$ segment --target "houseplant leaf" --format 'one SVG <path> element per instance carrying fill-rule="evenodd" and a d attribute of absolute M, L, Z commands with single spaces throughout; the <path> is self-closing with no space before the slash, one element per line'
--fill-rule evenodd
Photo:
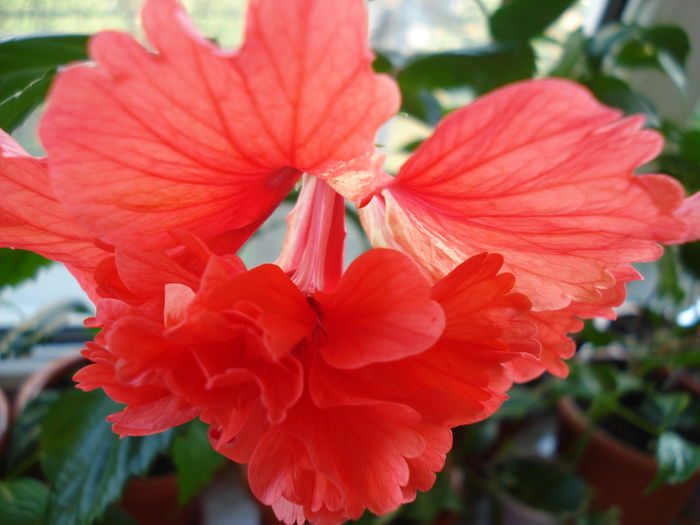
<path fill-rule="evenodd" d="M 671 483 L 680 483 L 691 477 L 700 467 L 700 450 L 697 446 L 690 443 L 673 431 L 665 431 L 659 437 L 657 446 L 656 457 L 658 464 L 658 472 L 651 484 L 648 490 L 652 490 L 662 484 Z"/>
<path fill-rule="evenodd" d="M 207 426 L 199 421 L 192 421 L 181 428 L 174 440 L 172 449 L 174 462 L 178 473 L 178 481 L 180 492 L 179 498 L 181 503 L 186 503 L 200 490 L 209 483 L 216 472 L 226 461 L 225 457 L 214 451 L 208 438 L 207 431 Z"/>
<path fill-rule="evenodd" d="M 0 482 L 0 515 L 3 525 L 38 525 L 42 524 L 42 519 L 48 498 L 48 489 L 44 484 L 37 480 L 29 478 L 20 478 L 5 482 Z"/>
<path fill-rule="evenodd" d="M 44 99 L 58 66 L 75 61 L 87 59 L 87 35 L 61 35 L 57 36 L 31 36 L 8 39 L 0 42 L 0 127 L 8 131 L 15 129 Z"/>
<path fill-rule="evenodd" d="M 490 19 L 490 27 L 493 38 L 498 41 L 514 45 L 525 43 L 542 32 L 562 15 L 564 11 L 576 3 L 576 0 L 513 0 L 504 4 L 494 12 Z"/>
<path fill-rule="evenodd" d="M 87 525 L 102 514 L 108 505 L 117 500 L 130 477 L 145 474 L 154 458 L 168 449 L 172 438 L 172 431 L 145 437 L 129 437 L 121 439 L 112 432 L 110 423 L 105 420 L 106 416 L 119 410 L 120 406 L 112 401 L 101 391 L 85 392 L 71 390 L 64 393 L 51 407 L 44 420 L 41 436 L 42 457 L 41 464 L 44 472 L 50 483 L 51 493 L 47 512 L 48 522 L 54 525 Z"/>

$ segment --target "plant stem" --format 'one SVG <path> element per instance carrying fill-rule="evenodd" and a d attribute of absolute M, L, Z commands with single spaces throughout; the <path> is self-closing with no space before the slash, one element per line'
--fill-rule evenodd
<path fill-rule="evenodd" d="M 617 414 L 631 424 L 636 426 L 645 432 L 653 436 L 658 437 L 660 434 L 660 430 L 656 427 L 641 417 L 636 413 L 618 402 L 616 402 L 613 408 Z"/>

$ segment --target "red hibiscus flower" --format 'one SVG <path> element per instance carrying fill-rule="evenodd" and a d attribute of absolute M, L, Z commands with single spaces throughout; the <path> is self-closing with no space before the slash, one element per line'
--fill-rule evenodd
<path fill-rule="evenodd" d="M 265 265 L 247 272 L 225 267 L 217 257 L 211 259 L 196 290 L 182 284 L 166 285 L 164 318 L 159 320 L 130 311 L 104 328 L 100 340 L 85 353 L 94 363 L 77 374 L 81 389 L 104 388 L 112 398 L 127 405 L 124 411 L 110 417 L 116 431 L 124 435 L 142 435 L 160 431 L 198 416 L 210 425 L 214 448 L 238 462 L 250 462 L 249 476 L 254 493 L 288 523 L 299 517 L 319 523 L 336 523 L 359 516 L 366 508 L 381 515 L 414 498 L 416 490 L 428 490 L 451 445 L 451 427 L 484 419 L 499 407 L 511 382 L 503 366 L 510 360 L 539 354 L 535 328 L 526 318 L 531 303 L 522 295 L 510 293 L 514 280 L 510 274 L 498 274 L 503 259 L 497 255 L 472 257 L 431 288 L 414 263 L 399 252 L 379 249 L 366 252 L 349 267 L 333 292 L 302 293 L 277 265 Z M 360 451 L 366 460 L 357 462 Z"/>
<path fill-rule="evenodd" d="M 174 246 L 170 230 L 184 229 L 235 250 L 263 221 L 304 173 L 326 182 L 341 195 L 366 206 L 361 216 L 374 246 L 396 248 L 410 255 L 437 280 L 466 258 L 481 252 L 503 253 L 506 269 L 517 276 L 516 290 L 529 296 L 536 312 L 563 310 L 571 303 L 602 306 L 598 313 L 608 311 L 611 294 L 622 300 L 617 283 L 631 279 L 629 263 L 653 260 L 662 254 L 658 243 L 679 240 L 687 226 L 676 213 L 684 194 L 676 180 L 660 175 L 634 176 L 634 170 L 660 152 L 660 135 L 640 129 L 640 118 L 621 119 L 620 112 L 600 105 L 584 88 L 563 80 L 529 81 L 502 89 L 449 116 L 393 179 L 381 172 L 381 156 L 373 145 L 376 129 L 398 109 L 398 89 L 387 77 L 372 74 L 364 7 L 358 0 L 327 2 L 308 0 L 251 2 L 244 46 L 236 53 L 224 52 L 198 34 L 174 0 L 150 0 L 144 8 L 143 23 L 155 55 L 122 33 L 101 33 L 91 41 L 91 55 L 98 67 L 75 67 L 63 73 L 55 84 L 40 134 L 49 152 L 50 171 L 59 199 L 102 241 L 146 248 Z M 294 223 L 279 263 L 288 271 L 299 263 L 306 232 Z M 572 343 L 544 346 L 550 363 L 570 354 Z M 556 330 L 576 329 L 572 314 Z M 343 248 L 337 234 L 328 249 Z M 336 202 L 336 218 L 343 206 Z"/>
<path fill-rule="evenodd" d="M 625 283 L 639 277 L 629 263 L 659 258 L 659 244 L 697 238 L 697 198 L 684 200 L 682 187 L 664 175 L 634 175 L 635 170 L 659 152 L 660 137 L 599 103 L 582 87 L 562 80 L 527 81 L 497 91 L 448 117 L 394 178 L 384 173 L 374 139 L 378 128 L 398 109 L 398 89 L 390 78 L 372 73 L 363 0 L 251 0 L 244 46 L 235 52 L 225 52 L 197 33 L 176 0 L 146 0 L 142 18 L 151 51 L 123 33 L 103 32 L 90 41 L 91 64 L 74 65 L 58 75 L 39 131 L 49 158 L 33 160 L 5 135 L 0 136 L 1 244 L 36 251 L 68 265 L 98 306 L 93 324 L 104 328 L 85 353 L 93 363 L 76 375 L 82 389 L 102 388 L 126 409 L 109 417 L 120 435 L 146 435 L 198 418 L 209 424 L 212 444 L 221 454 L 248 464 L 251 488 L 285 522 L 335 524 L 369 510 L 383 514 L 430 488 L 451 444 L 450 428 L 487 418 L 502 403 L 512 382 L 529 380 L 546 370 L 563 377 L 574 346 L 567 334 L 581 329 L 580 318 L 615 315 L 610 308 L 622 303 Z M 277 263 L 246 270 L 235 254 L 300 180 L 302 186 Z M 364 227 L 374 246 L 343 271 L 345 199 L 360 205 Z"/>

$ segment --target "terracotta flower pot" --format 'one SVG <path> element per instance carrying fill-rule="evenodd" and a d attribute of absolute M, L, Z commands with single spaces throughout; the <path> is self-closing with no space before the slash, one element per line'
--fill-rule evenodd
<path fill-rule="evenodd" d="M 140 525 L 199 525 L 201 521 L 201 512 L 199 502 L 195 499 L 183 508 L 179 507 L 178 500 L 179 492 L 177 476 L 172 473 L 159 476 L 144 478 L 135 478 L 130 481 L 123 494 L 120 506 L 135 518 L 136 522 Z"/>
<path fill-rule="evenodd" d="M 59 358 L 50 362 L 27 378 L 22 384 L 19 389 L 13 403 L 12 413 L 15 418 L 20 414 L 22 410 L 44 390 L 49 388 L 58 387 L 63 383 L 73 384 L 71 380 L 72 374 L 88 362 L 78 352 L 64 357 Z"/>
<path fill-rule="evenodd" d="M 596 428 L 592 433 L 587 446 L 578 463 L 578 470 L 594 488 L 592 507 L 597 510 L 603 510 L 617 506 L 621 511 L 621 525 L 669 525 L 680 512 L 700 482 L 700 472 L 685 482 L 675 485 L 664 485 L 647 494 L 643 493 L 657 473 L 657 465 L 653 456 L 626 445 L 601 429 Z M 578 444 L 590 425 L 583 413 L 572 399 L 566 398 L 559 401 L 557 407 L 560 418 L 560 449 L 570 450 Z"/>

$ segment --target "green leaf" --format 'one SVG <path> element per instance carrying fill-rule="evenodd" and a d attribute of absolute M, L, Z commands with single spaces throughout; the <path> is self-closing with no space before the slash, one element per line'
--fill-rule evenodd
<path fill-rule="evenodd" d="M 652 126 L 659 126 L 659 118 L 655 108 L 651 102 L 641 94 L 631 89 L 627 83 L 620 79 L 612 76 L 600 75 L 584 80 L 584 83 L 594 94 L 601 102 L 621 109 L 628 114 L 645 114 L 647 118 L 647 125 Z"/>
<path fill-rule="evenodd" d="M 641 415 L 654 423 L 657 427 L 667 428 L 672 427 L 678 420 L 690 404 L 691 397 L 688 392 L 674 392 L 668 393 L 656 392 L 651 395 L 649 402 L 641 407 Z"/>
<path fill-rule="evenodd" d="M 663 129 L 669 148 L 658 160 L 661 172 L 670 174 L 677 178 L 679 178 L 690 194 L 700 190 L 700 130 L 694 129 L 680 129 L 666 122 Z M 700 271 L 700 266 L 695 268 L 695 272 Z M 694 271 L 691 266 L 690 271 Z"/>
<path fill-rule="evenodd" d="M 41 462 L 43 470 L 50 483 L 51 493 L 47 514 L 49 523 L 53 525 L 87 525 L 102 514 L 109 504 L 117 500 L 130 477 L 145 474 L 154 458 L 168 449 L 173 433 L 168 432 L 146 437 L 128 437 L 120 440 L 111 430 L 111 426 L 105 419 L 107 415 L 118 411 L 121 407 L 106 397 L 102 391 L 85 392 L 71 390 L 62 394 L 46 415 L 41 434 L 42 455 Z"/>
<path fill-rule="evenodd" d="M 676 433 L 672 431 L 665 431 L 661 435 L 658 441 L 656 455 L 658 466 L 658 471 L 656 476 L 647 490 L 651 490 L 663 484 L 672 483 L 680 483 L 691 477 L 700 467 L 700 450 L 697 446 L 693 445 Z"/>
<path fill-rule="evenodd" d="M 566 78 L 577 80 L 580 76 L 577 71 L 582 63 L 586 44 L 587 41 L 582 29 L 578 29 L 569 35 L 564 45 L 564 50 L 561 57 L 557 63 L 547 76 Z"/>
<path fill-rule="evenodd" d="M 688 243 L 680 246 L 680 256 L 684 269 L 692 273 L 696 279 L 700 279 L 700 242 L 694 242 L 692 243 Z"/>
<path fill-rule="evenodd" d="M 179 498 L 181 503 L 185 503 L 189 500 L 210 482 L 217 470 L 226 462 L 226 458 L 213 449 L 208 438 L 207 426 L 199 421 L 192 421 L 181 428 L 174 439 L 172 451 L 173 455 L 173 460 L 177 468 L 180 493 Z"/>
<path fill-rule="evenodd" d="M 643 29 L 643 38 L 652 44 L 659 50 L 664 50 L 670 55 L 680 64 L 684 66 L 690 51 L 690 40 L 687 34 L 681 27 L 672 25 L 657 25 Z"/>
<path fill-rule="evenodd" d="M 495 40 L 512 45 L 523 45 L 536 36 L 544 32 L 547 27 L 554 22 L 570 7 L 575 4 L 577 0 L 512 0 L 503 5 L 491 15 L 489 22 L 491 33 Z"/>
<path fill-rule="evenodd" d="M 690 48 L 688 36 L 681 27 L 664 25 L 647 28 L 635 28 L 635 37 L 622 44 L 616 56 L 617 64 L 632 68 L 656 68 L 666 73 L 681 91 L 685 90 L 687 78 L 686 77 L 685 64 Z"/>
<path fill-rule="evenodd" d="M 86 60 L 88 35 L 61 35 L 59 36 L 30 36 L 8 39 L 0 42 L 0 101 L 4 101 L 19 91 L 23 90 L 34 81 L 43 77 L 46 72 L 59 66 L 74 61 Z"/>
<path fill-rule="evenodd" d="M 581 509 L 585 504 L 588 497 L 588 492 L 585 482 L 577 475 L 569 470 L 565 465 L 548 459 L 532 457 L 511 457 L 504 462 L 497 473 L 497 480 L 499 487 L 513 497 L 530 506 L 539 509 L 555 514 L 565 514 L 574 512 Z"/>
<path fill-rule="evenodd" d="M 39 459 L 39 441 L 42 421 L 50 406 L 58 398 L 58 392 L 47 389 L 27 404 L 14 422 L 10 440 L 5 458 L 5 472 L 10 478 L 24 473 Z"/>
<path fill-rule="evenodd" d="M 667 297 L 674 301 L 675 304 L 679 304 L 683 300 L 685 293 L 679 282 L 678 261 L 678 255 L 675 247 L 670 247 L 665 250 L 663 257 L 658 262 L 659 277 L 658 286 L 658 292 L 660 297 Z"/>
<path fill-rule="evenodd" d="M 376 73 L 390 73 L 394 70 L 394 66 L 392 62 L 389 57 L 385 54 L 379 52 L 375 52 L 376 57 L 372 64 L 373 68 Z"/>
<path fill-rule="evenodd" d="M 585 54 L 590 67 L 593 71 L 598 72 L 602 66 L 603 62 L 612 52 L 629 39 L 634 37 L 636 30 L 634 27 L 628 25 L 613 23 L 606 25 L 594 34 L 588 43 L 587 50 Z"/>
<path fill-rule="evenodd" d="M 535 58 L 532 49 L 524 48 L 513 50 L 498 46 L 488 46 L 456 52 L 432 54 L 418 57 L 409 62 L 399 73 L 398 80 L 404 100 L 402 110 L 432 124 L 436 122 L 434 110 L 431 114 L 430 102 L 437 103 L 431 91 L 438 89 L 468 88 L 478 95 L 515 81 L 532 77 L 535 70 Z"/>
<path fill-rule="evenodd" d="M 7 248 L 0 248 L 0 286 L 13 286 L 19 284 L 25 280 L 34 277 L 41 268 L 53 263 L 39 255 L 32 252 Z"/>
<path fill-rule="evenodd" d="M 87 35 L 65 35 L 63 36 L 31 36 L 0 41 L 0 127 L 9 132 L 16 128 L 44 99 L 54 75 L 58 67 L 69 62 L 87 59 Z"/>
<path fill-rule="evenodd" d="M 22 124 L 27 117 L 42 103 L 45 98 L 52 80 L 55 73 L 55 69 L 51 69 L 45 73 L 43 77 L 39 78 L 22 91 L 17 93 L 0 104 L 0 127 L 7 132 L 11 132 Z"/>
<path fill-rule="evenodd" d="M 0 515 L 3 525 L 41 525 L 48 498 L 48 488 L 42 483 L 32 478 L 22 478 L 6 482 L 0 482 Z"/>

